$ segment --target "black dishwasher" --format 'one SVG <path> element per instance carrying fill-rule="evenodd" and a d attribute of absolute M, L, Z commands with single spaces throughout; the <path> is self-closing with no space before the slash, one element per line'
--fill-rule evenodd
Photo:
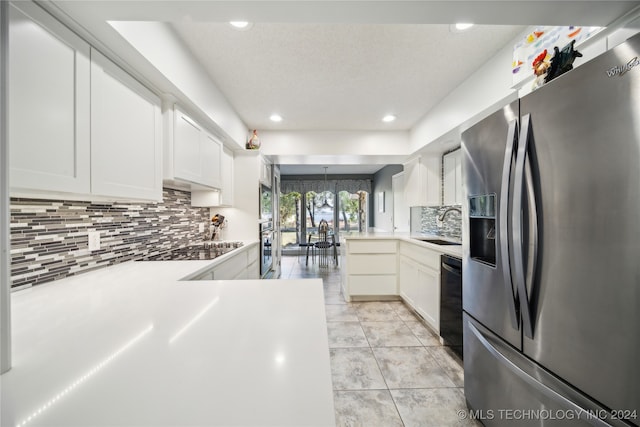
<path fill-rule="evenodd" d="M 460 258 L 447 255 L 441 255 L 441 286 L 440 309 L 440 335 L 445 345 L 449 347 L 463 359 L 463 333 L 462 310 L 462 263 Z"/>

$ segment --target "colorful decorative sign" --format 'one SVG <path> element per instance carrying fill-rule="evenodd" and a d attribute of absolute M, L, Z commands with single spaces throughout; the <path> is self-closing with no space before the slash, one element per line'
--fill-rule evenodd
<path fill-rule="evenodd" d="M 548 26 L 541 26 L 536 28 L 514 46 L 512 67 L 513 83 L 515 86 L 534 76 L 534 60 L 539 64 L 544 60 L 549 61 L 554 51 L 554 47 L 561 49 L 574 40 L 576 46 L 588 39 L 600 31 L 603 27 L 590 27 L 568 26 L 564 27 Z M 546 58 L 540 60 L 539 57 L 546 49 L 547 53 Z"/>

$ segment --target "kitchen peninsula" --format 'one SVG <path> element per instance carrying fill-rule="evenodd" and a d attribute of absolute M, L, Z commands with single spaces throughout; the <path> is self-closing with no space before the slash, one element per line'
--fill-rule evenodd
<path fill-rule="evenodd" d="M 0 424 L 4 426 L 196 426 L 231 425 L 326 426 L 335 424 L 322 280 L 182 280 L 210 267 L 211 261 L 159 261 L 155 262 L 128 262 L 13 293 L 13 369 L 2 376 L 2 416 Z"/>
<path fill-rule="evenodd" d="M 440 259 L 443 254 L 450 255 L 458 258 L 462 258 L 462 245 L 458 242 L 437 236 L 418 233 L 394 232 L 343 233 L 342 272 L 343 295 L 347 301 L 389 298 L 396 299 L 401 298 L 418 313 L 435 332 L 440 332 Z"/>

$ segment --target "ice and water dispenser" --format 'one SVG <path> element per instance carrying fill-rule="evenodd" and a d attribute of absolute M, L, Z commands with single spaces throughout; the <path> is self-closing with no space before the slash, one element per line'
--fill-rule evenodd
<path fill-rule="evenodd" d="M 496 263 L 496 194 L 487 194 L 483 195 L 473 196 L 469 198 L 469 222 L 470 244 L 470 257 L 474 260 L 495 267 Z"/>

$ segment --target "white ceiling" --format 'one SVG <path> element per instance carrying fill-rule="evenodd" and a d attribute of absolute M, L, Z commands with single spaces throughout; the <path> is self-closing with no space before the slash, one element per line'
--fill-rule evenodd
<path fill-rule="evenodd" d="M 524 30 L 524 26 L 477 26 L 463 33 L 450 31 L 450 25 L 379 24 L 256 24 L 249 30 L 239 31 L 224 23 L 177 22 L 174 26 L 177 32 L 233 106 L 249 128 L 269 130 L 409 130 L 426 113 L 476 69 Z M 397 121 L 384 124 L 380 119 L 387 114 L 397 115 Z M 269 115 L 277 112 L 285 119 L 279 123 L 270 122 Z"/>
<path fill-rule="evenodd" d="M 528 25 L 582 25 L 605 26 L 640 4 L 636 1 L 594 0 L 567 0 L 549 1 L 527 0 L 354 0 L 346 1 L 324 0 L 281 1 L 271 0 L 162 0 L 94 1 L 44 0 L 41 4 L 73 27 L 98 47 L 142 74 L 153 72 L 148 65 L 110 25 L 108 21 L 169 21 L 248 127 L 266 130 L 408 130 L 437 103 L 499 49 L 511 42 Z M 472 22 L 479 24 L 467 33 L 450 33 L 449 25 L 456 22 Z M 296 163 L 308 163 L 294 172 L 318 174 L 307 165 L 314 164 L 320 168 L 331 163 L 309 158 Z M 237 31 L 226 25 L 229 20 L 248 20 L 255 23 L 249 31 Z M 384 162 L 376 160 L 376 165 L 350 169 L 358 174 L 379 169 Z M 380 118 L 387 113 L 397 114 L 398 119 L 390 124 L 381 123 Z M 285 120 L 276 125 L 267 119 L 274 112 L 281 114 Z M 162 91 L 171 86 L 155 79 L 152 83 Z M 356 162 L 339 159 L 343 167 Z"/>

